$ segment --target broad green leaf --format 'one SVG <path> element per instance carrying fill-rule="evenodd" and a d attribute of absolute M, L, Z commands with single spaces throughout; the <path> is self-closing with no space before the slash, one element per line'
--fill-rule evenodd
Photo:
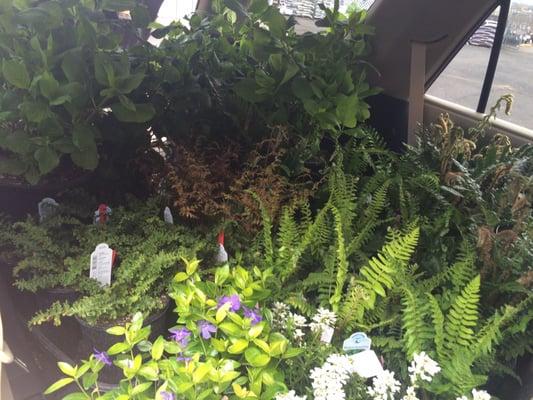
<path fill-rule="evenodd" d="M 173 277 L 174 282 L 181 282 L 186 280 L 190 277 L 184 272 L 179 272 Z"/>
<path fill-rule="evenodd" d="M 101 8 L 105 10 L 116 11 L 122 11 L 134 9 L 136 5 L 136 1 L 134 0 L 103 0 L 101 4 Z"/>
<path fill-rule="evenodd" d="M 39 80 L 39 85 L 42 95 L 48 99 L 51 100 L 56 98 L 59 87 L 58 81 L 49 73 L 44 73 Z"/>
<path fill-rule="evenodd" d="M 224 352 L 226 349 L 226 342 L 223 340 L 219 339 L 211 338 L 211 343 L 215 350 L 219 352 Z"/>
<path fill-rule="evenodd" d="M 137 395 L 141 393 L 143 393 L 147 390 L 152 386 L 152 382 L 145 382 L 133 387 L 132 392 L 131 390 L 131 395 Z"/>
<path fill-rule="evenodd" d="M 242 336 L 242 332 L 240 328 L 235 324 L 231 322 L 223 322 L 223 323 L 219 325 L 219 327 L 222 331 L 228 335 L 235 337 L 237 337 Z"/>
<path fill-rule="evenodd" d="M 251 327 L 248 333 L 248 335 L 252 338 L 257 338 L 262 332 L 265 326 L 265 324 L 266 323 L 262 322 Z"/>
<path fill-rule="evenodd" d="M 76 151 L 70 154 L 72 160 L 75 164 L 84 169 L 89 170 L 93 170 L 97 167 L 98 163 L 98 154 L 96 148 L 92 149 L 89 149 Z"/>
<path fill-rule="evenodd" d="M 356 94 L 350 96 L 346 96 L 342 94 L 337 96 L 337 105 L 336 114 L 338 119 L 341 124 L 349 128 L 354 128 L 357 124 L 356 114 L 359 100 Z"/>
<path fill-rule="evenodd" d="M 219 323 L 223 321 L 226 317 L 231 306 L 231 303 L 228 302 L 223 305 L 217 310 L 215 318 L 217 323 Z"/>
<path fill-rule="evenodd" d="M 75 145 L 81 150 L 90 149 L 96 148 L 95 137 L 95 132 L 92 127 L 85 125 L 74 125 L 72 133 L 72 140 Z"/>
<path fill-rule="evenodd" d="M 303 353 L 304 351 L 304 349 L 302 348 L 298 348 L 292 347 L 285 351 L 282 357 L 283 358 L 285 359 L 295 357 Z"/>
<path fill-rule="evenodd" d="M 118 96 L 118 98 L 122 106 L 123 106 L 128 110 L 134 112 L 136 111 L 136 107 L 135 105 L 128 97 L 121 94 L 121 95 Z"/>
<path fill-rule="evenodd" d="M 119 121 L 128 122 L 141 123 L 146 122 L 152 119 L 155 114 L 155 108 L 150 104 L 135 104 L 136 111 L 134 112 L 130 110 L 125 107 L 120 103 L 116 103 L 111 106 L 111 108 L 114 114 Z"/>
<path fill-rule="evenodd" d="M 129 94 L 138 87 L 142 82 L 145 76 L 145 73 L 136 73 L 128 76 L 124 78 L 120 78 L 117 80 L 116 87 L 122 94 Z"/>
<path fill-rule="evenodd" d="M 159 336 L 155 341 L 153 344 L 151 351 L 152 358 L 155 360 L 159 360 L 163 354 L 165 341 L 163 337 Z"/>
<path fill-rule="evenodd" d="M 4 59 L 2 67 L 2 71 L 5 78 L 9 83 L 18 88 L 25 89 L 29 88 L 30 84 L 30 78 L 26 67 L 24 62 L 15 60 L 8 60 Z"/>
<path fill-rule="evenodd" d="M 200 363 L 194 371 L 192 375 L 192 377 L 193 383 L 197 384 L 201 382 L 210 371 L 212 367 L 209 364 L 205 363 Z"/>
<path fill-rule="evenodd" d="M 107 353 L 110 355 L 115 355 L 121 353 L 126 352 L 130 350 L 130 348 L 126 343 L 120 342 L 113 345 L 108 349 Z"/>
<path fill-rule="evenodd" d="M 73 377 L 76 375 L 76 369 L 72 366 L 69 364 L 65 362 L 58 362 L 57 364 L 59 368 L 64 374 L 68 376 Z"/>
<path fill-rule="evenodd" d="M 109 334 L 117 336 L 121 336 L 125 334 L 126 331 L 124 327 L 118 326 L 113 327 L 109 328 L 105 331 Z"/>
<path fill-rule="evenodd" d="M 86 400 L 88 399 L 86 394 L 78 392 L 79 393 L 72 393 L 65 395 L 67 396 L 62 397 L 62 400 Z"/>
<path fill-rule="evenodd" d="M 59 157 L 57 153 L 51 148 L 47 146 L 37 149 L 34 154 L 34 157 L 38 163 L 39 169 L 43 175 L 48 173 L 58 166 L 59 162 Z"/>
<path fill-rule="evenodd" d="M 11 151 L 15 153 L 22 154 L 26 154 L 30 151 L 32 147 L 32 143 L 30 138 L 25 131 L 16 131 L 6 136 L 5 140 L 4 147 Z"/>
<path fill-rule="evenodd" d="M 245 359 L 251 366 L 256 367 L 262 367 L 266 365 L 270 362 L 270 356 L 266 354 L 259 349 L 255 347 L 249 347 L 245 352 Z"/>
<path fill-rule="evenodd" d="M 231 346 L 228 347 L 228 352 L 232 354 L 239 354 L 243 352 L 248 346 L 249 342 L 247 340 L 243 339 L 238 339 L 238 340 L 234 342 Z"/>
<path fill-rule="evenodd" d="M 73 378 L 69 377 L 67 378 L 63 378 L 57 381 L 51 385 L 46 389 L 44 393 L 45 395 L 50 394 L 56 391 L 73 382 L 74 380 Z"/>
<path fill-rule="evenodd" d="M 43 121 L 50 116 L 50 110 L 48 104 L 41 100 L 37 100 L 33 101 L 31 100 L 27 100 L 20 104 L 20 108 L 24 115 L 29 121 L 39 123 Z"/>

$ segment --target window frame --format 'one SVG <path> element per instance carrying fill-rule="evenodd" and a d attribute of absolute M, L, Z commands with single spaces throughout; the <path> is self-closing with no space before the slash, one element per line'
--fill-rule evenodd
<path fill-rule="evenodd" d="M 425 88 L 426 93 L 430 89 L 431 85 L 435 82 L 445 69 L 465 45 L 470 38 L 491 14 L 500 6 L 500 10 L 494 40 L 485 72 L 476 110 L 479 113 L 485 113 L 489 97 L 491 92 L 498 63 L 504 39 L 505 30 L 507 29 L 508 18 L 510 10 L 511 0 L 500 0 L 493 5 L 467 33 L 432 76 L 426 81 Z"/>

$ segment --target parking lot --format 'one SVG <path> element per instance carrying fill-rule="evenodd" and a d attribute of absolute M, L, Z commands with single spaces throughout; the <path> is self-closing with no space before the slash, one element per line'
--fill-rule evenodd
<path fill-rule="evenodd" d="M 520 48 L 504 47 L 502 50 L 489 102 L 489 108 L 502 95 L 510 93 L 514 95 L 514 102 L 511 116 L 500 115 L 500 117 L 533 130 L 533 46 L 525 46 Z M 491 49 L 466 45 L 455 58 L 429 90 L 429 94 L 448 100 L 473 109 L 477 107 L 480 93 Z"/>

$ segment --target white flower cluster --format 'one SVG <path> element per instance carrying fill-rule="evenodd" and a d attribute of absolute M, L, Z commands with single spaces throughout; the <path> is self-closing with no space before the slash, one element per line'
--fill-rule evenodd
<path fill-rule="evenodd" d="M 415 353 L 412 360 L 411 364 L 408 368 L 412 385 L 416 387 L 420 379 L 427 382 L 431 382 L 434 376 L 439 373 L 441 369 L 436 361 L 430 358 L 424 351 L 420 353 Z"/>
<path fill-rule="evenodd" d="M 373 379 L 373 386 L 367 388 L 367 393 L 375 400 L 393 400 L 395 393 L 399 392 L 400 388 L 400 382 L 394 378 L 394 373 L 385 369 L 382 373 Z"/>
<path fill-rule="evenodd" d="M 273 313 L 275 317 L 272 323 L 274 328 L 286 331 L 291 334 L 295 343 L 302 344 L 305 334 L 303 329 L 307 326 L 307 319 L 302 315 L 291 312 L 289 307 L 287 304 L 280 302 L 275 302 L 272 309 Z"/>
<path fill-rule="evenodd" d="M 275 400 L 306 400 L 306 396 L 297 396 L 294 390 L 290 390 L 289 392 L 285 393 L 280 393 L 275 396 Z"/>
<path fill-rule="evenodd" d="M 416 393 L 416 390 L 414 386 L 409 386 L 406 391 L 406 393 L 402 398 L 401 400 L 421 400 L 417 397 Z"/>
<path fill-rule="evenodd" d="M 312 317 L 312 321 L 309 325 L 311 331 L 315 333 L 319 333 L 323 332 L 326 328 L 334 328 L 336 323 L 337 318 L 335 313 L 329 310 L 320 307 L 317 311 L 317 313 Z"/>
<path fill-rule="evenodd" d="M 472 400 L 491 400 L 492 396 L 487 392 L 486 391 L 473 389 L 472 392 Z M 457 400 L 469 400 L 466 396 L 462 396 L 456 399 Z"/>
<path fill-rule="evenodd" d="M 345 394 L 343 387 L 354 373 L 354 369 L 352 361 L 350 357 L 346 355 L 335 354 L 331 354 L 321 368 L 315 368 L 311 371 L 310 376 L 312 380 L 312 384 L 314 400 L 345 400 Z"/>

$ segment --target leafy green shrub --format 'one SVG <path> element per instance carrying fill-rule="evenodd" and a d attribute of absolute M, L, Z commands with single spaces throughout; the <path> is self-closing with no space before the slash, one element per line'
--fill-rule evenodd
<path fill-rule="evenodd" d="M 227 394 L 233 398 L 251 398 L 272 399 L 275 394 L 286 390 L 283 371 L 277 368 L 280 361 L 298 355 L 302 350 L 290 347 L 289 342 L 283 335 L 272 331 L 268 321 L 261 317 L 267 310 L 259 306 L 270 295 L 264 284 L 270 279 L 269 271 L 261 272 L 255 268 L 253 275 L 241 267 L 230 269 L 228 265 L 217 269 L 212 280 L 201 280 L 198 270 L 199 260 L 185 261 L 185 270 L 174 275 L 171 296 L 176 300 L 177 326 L 171 330 L 172 335 L 169 341 L 160 336 L 152 343 L 147 341 L 150 327 L 142 327 L 142 317 L 139 313 L 124 327 L 117 326 L 107 330 L 111 335 L 124 336 L 124 340 L 112 346 L 107 353 L 94 354 L 80 366 L 74 367 L 59 362 L 59 367 L 68 376 L 49 387 L 47 394 L 75 381 L 86 398 L 99 398 L 102 394 L 95 383 L 104 363 L 111 363 L 110 355 L 116 359 L 112 362 L 123 370 L 124 378 L 117 388 L 105 393 L 104 398 L 114 398 L 121 395 L 140 395 L 144 398 L 168 399 L 173 398 L 193 399 L 220 398 Z M 133 356 L 134 347 L 141 352 Z"/>
<path fill-rule="evenodd" d="M 141 98 L 131 96 L 145 78 L 145 66 L 125 51 L 122 46 L 126 39 L 134 34 L 135 28 L 146 28 L 147 9 L 140 1 L 107 1 L 92 3 L 75 0 L 66 3 L 54 0 L 44 2 L 3 2 L 0 12 L 0 31 L 2 38 L 0 53 L 1 66 L 0 83 L 2 94 L 0 98 L 0 174 L 21 175 L 32 184 L 59 166 L 63 155 L 68 154 L 74 164 L 84 169 L 94 170 L 98 163 L 98 146 L 103 136 L 111 134 L 98 124 L 110 107 L 117 120 L 128 122 L 145 122 L 154 115 L 154 107 Z M 115 12 L 126 8 L 132 9 L 133 22 L 127 23 L 116 18 Z"/>
<path fill-rule="evenodd" d="M 87 223 L 74 217 L 58 216 L 48 218 L 40 225 L 30 220 L 15 224 L 11 239 L 19 261 L 14 271 L 17 277 L 16 286 L 23 290 L 37 291 L 43 289 L 68 288 L 77 292 L 81 298 L 73 303 L 56 303 L 48 310 L 40 311 L 30 323 L 38 324 L 48 320 L 59 323 L 61 316 L 76 315 L 91 324 L 102 323 L 129 317 L 139 310 L 146 312 L 160 309 L 166 304 L 165 296 L 169 280 L 180 257 L 206 250 L 206 242 L 200 239 L 192 229 L 179 225 L 166 224 L 162 219 L 157 199 L 144 202 L 130 198 L 128 207 L 116 207 L 106 225 Z M 118 253 L 117 263 L 113 268 L 111 286 L 103 287 L 89 277 L 90 256 L 98 243 L 106 243 Z"/>

